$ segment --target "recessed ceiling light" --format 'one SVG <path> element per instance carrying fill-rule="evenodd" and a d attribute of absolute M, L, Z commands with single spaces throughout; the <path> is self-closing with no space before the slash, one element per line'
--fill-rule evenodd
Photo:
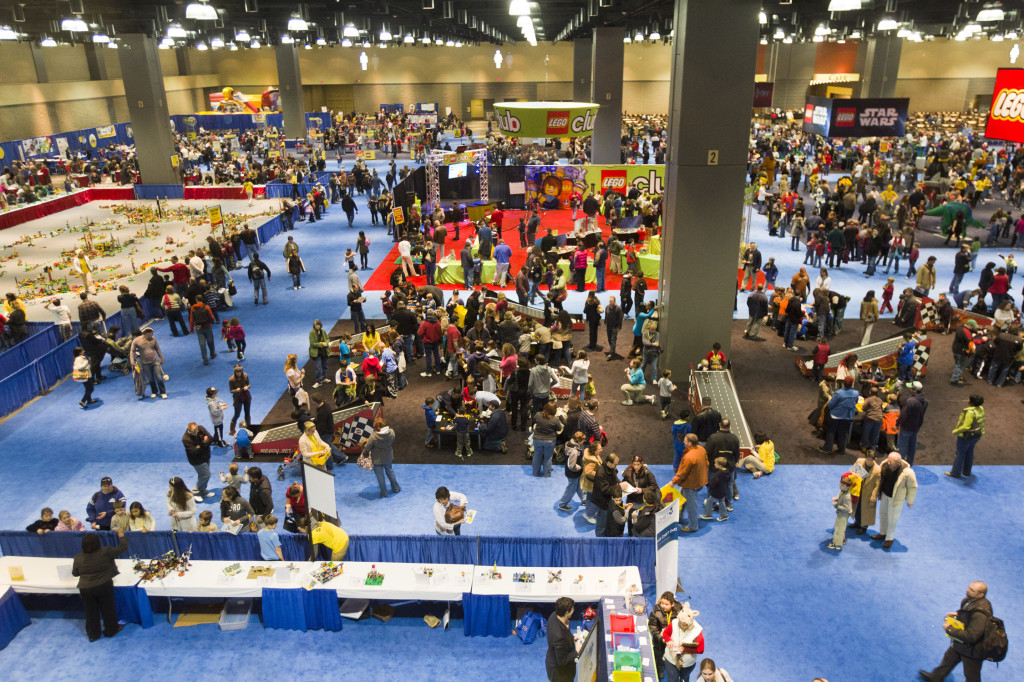
<path fill-rule="evenodd" d="M 288 22 L 287 29 L 289 31 L 304 31 L 308 30 L 308 26 L 307 22 L 303 19 L 299 17 L 291 17 Z"/>
<path fill-rule="evenodd" d="M 67 18 L 62 20 L 61 25 L 61 30 L 71 32 L 85 32 L 89 30 L 85 21 L 79 18 Z"/>
<path fill-rule="evenodd" d="M 214 21 L 218 19 L 217 13 L 216 9 L 204 2 L 191 2 L 186 7 L 186 19 L 209 21 Z"/>

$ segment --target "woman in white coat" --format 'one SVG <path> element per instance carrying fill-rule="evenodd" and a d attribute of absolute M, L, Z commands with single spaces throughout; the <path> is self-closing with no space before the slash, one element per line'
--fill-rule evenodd
<path fill-rule="evenodd" d="M 171 530 L 189 532 L 197 529 L 196 517 L 196 506 L 194 496 L 180 477 L 173 477 L 170 481 L 167 497 L 168 514 L 171 518 Z"/>
<path fill-rule="evenodd" d="M 690 677 L 696 665 L 697 655 L 703 653 L 705 646 L 702 628 L 694 619 L 700 612 L 690 609 L 689 602 L 685 602 L 679 613 L 663 631 L 663 638 L 666 644 L 664 656 L 665 662 L 666 682 L 690 682 Z"/>

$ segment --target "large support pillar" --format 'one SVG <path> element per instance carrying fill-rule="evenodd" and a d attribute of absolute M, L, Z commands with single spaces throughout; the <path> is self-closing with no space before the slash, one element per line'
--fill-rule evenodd
<path fill-rule="evenodd" d="M 691 362 L 695 364 L 718 341 L 728 354 L 737 281 L 738 248 L 742 234 L 742 219 L 749 132 L 758 39 L 758 3 L 754 0 L 676 0 L 674 29 L 665 203 L 659 288 L 660 337 L 668 366 L 678 377 L 686 377 Z"/>
<path fill-rule="evenodd" d="M 860 44 L 857 57 L 857 70 L 861 77 L 861 89 L 860 96 L 866 98 L 893 98 L 895 94 L 902 49 L 902 39 L 894 35 L 863 39 Z"/>
<path fill-rule="evenodd" d="M 785 110 L 803 110 L 809 86 L 813 77 L 818 43 L 788 43 L 773 42 L 767 47 L 766 60 L 766 69 L 768 80 L 774 83 L 773 106 Z"/>
<path fill-rule="evenodd" d="M 99 44 L 85 43 L 84 49 L 90 80 L 108 80 L 106 63 L 101 50 L 107 49 L 105 45 Z"/>
<path fill-rule="evenodd" d="M 305 124 L 304 105 L 301 76 L 298 53 L 294 43 L 275 46 L 278 72 L 280 102 L 283 115 L 284 132 L 287 138 L 305 138 L 307 133 Z"/>
<path fill-rule="evenodd" d="M 573 100 L 577 102 L 590 102 L 591 92 L 592 44 L 584 40 L 574 40 L 573 45 Z"/>
<path fill-rule="evenodd" d="M 30 44 L 31 56 L 35 70 L 37 83 L 45 83 L 49 82 L 48 76 L 43 54 L 44 48 L 35 43 Z"/>
<path fill-rule="evenodd" d="M 175 50 L 176 60 L 178 68 L 178 76 L 185 76 L 192 75 L 192 70 L 189 49 L 188 47 L 177 47 Z"/>
<path fill-rule="evenodd" d="M 601 105 L 596 119 L 592 139 L 592 164 L 617 164 L 621 162 L 623 68 L 624 58 L 624 27 L 602 27 L 594 29 L 591 59 L 592 101 Z"/>
<path fill-rule="evenodd" d="M 134 131 L 137 157 L 143 182 L 147 184 L 180 184 L 180 178 L 176 169 L 171 165 L 171 158 L 175 152 L 160 60 L 156 40 L 144 34 L 127 34 L 121 36 L 120 47 L 118 51 L 129 114 Z"/>

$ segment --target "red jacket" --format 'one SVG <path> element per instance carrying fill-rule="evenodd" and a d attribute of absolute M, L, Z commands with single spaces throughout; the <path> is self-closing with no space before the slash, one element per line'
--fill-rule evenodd
<path fill-rule="evenodd" d="M 813 359 L 814 363 L 823 365 L 827 362 L 830 352 L 830 345 L 823 343 L 819 343 L 815 348 Z"/>
<path fill-rule="evenodd" d="M 1004 274 L 996 274 L 993 279 L 993 281 L 988 290 L 988 294 L 1004 294 L 1008 292 L 1008 276 Z"/>
<path fill-rule="evenodd" d="M 173 284 L 184 284 L 188 282 L 190 278 L 190 272 L 188 266 L 179 262 L 180 263 L 175 263 L 165 268 L 156 268 L 162 272 L 173 272 Z"/>
<path fill-rule="evenodd" d="M 435 321 L 431 322 L 425 319 L 419 326 L 418 333 L 424 343 L 434 344 L 439 343 L 442 339 L 443 334 L 439 323 Z"/>

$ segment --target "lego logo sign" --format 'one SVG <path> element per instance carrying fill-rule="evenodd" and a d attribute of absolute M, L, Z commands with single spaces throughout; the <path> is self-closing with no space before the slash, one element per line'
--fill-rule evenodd
<path fill-rule="evenodd" d="M 805 114 L 804 121 L 809 124 L 813 122 L 814 106 L 813 104 L 807 104 L 805 110 Z"/>
<path fill-rule="evenodd" d="M 998 69 L 996 83 L 985 135 L 988 139 L 1020 142 L 1024 142 L 1024 69 Z"/>
<path fill-rule="evenodd" d="M 563 135 L 568 133 L 569 121 L 569 111 L 550 111 L 547 116 L 546 131 L 547 136 Z"/>
<path fill-rule="evenodd" d="M 856 118 L 856 108 L 840 108 L 837 110 L 836 121 L 836 127 L 850 127 L 854 125 Z"/>
<path fill-rule="evenodd" d="M 623 170 L 606 170 L 601 172 L 601 189 L 602 193 L 612 190 L 622 192 L 624 192 L 627 186 L 627 171 Z"/>

